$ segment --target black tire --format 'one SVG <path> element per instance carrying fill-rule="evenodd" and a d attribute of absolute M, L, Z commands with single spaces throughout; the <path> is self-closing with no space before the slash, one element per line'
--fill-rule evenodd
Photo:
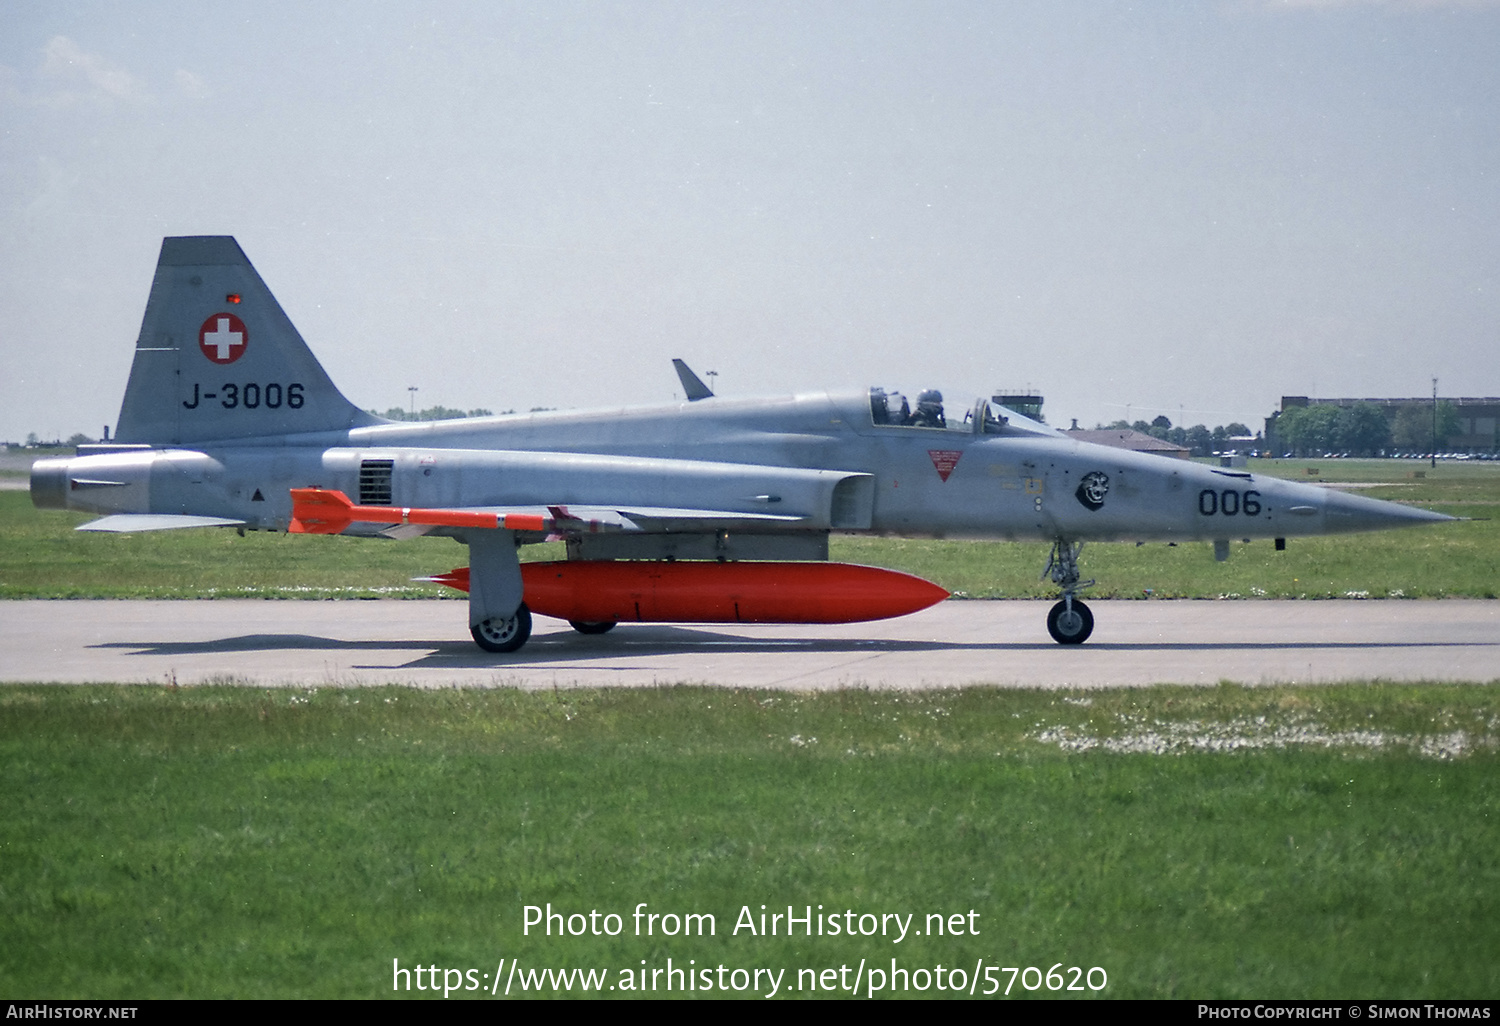
<path fill-rule="evenodd" d="M 1093 615 L 1085 604 L 1075 599 L 1071 602 L 1072 611 L 1070 616 L 1067 603 L 1061 600 L 1053 606 L 1047 617 L 1047 626 L 1049 633 L 1057 643 L 1067 645 L 1081 644 L 1091 635 L 1094 625 Z"/>
<path fill-rule="evenodd" d="M 585 635 L 601 635 L 607 633 L 618 624 L 614 621 L 605 621 L 593 622 L 570 620 L 569 624 L 576 631 Z"/>
<path fill-rule="evenodd" d="M 494 653 L 508 653 L 520 649 L 529 638 L 532 627 L 532 619 L 528 607 L 523 603 L 518 608 L 514 616 L 507 619 L 492 618 L 471 626 L 471 634 L 476 644 L 484 650 Z"/>

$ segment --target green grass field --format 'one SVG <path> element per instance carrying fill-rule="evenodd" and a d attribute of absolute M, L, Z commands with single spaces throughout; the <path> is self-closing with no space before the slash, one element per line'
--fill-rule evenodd
<path fill-rule="evenodd" d="M 1500 686 L 1354 686 L 1252 690 L 1233 687 L 1080 693 L 1023 691 L 772 693 L 696 688 L 552 692 L 11 687 L 0 690 L 0 952 L 0 994 L 33 997 L 377 997 L 391 995 L 393 961 L 493 974 L 501 957 L 523 970 L 636 970 L 685 965 L 785 969 L 782 996 L 799 996 L 797 970 L 868 966 L 1022 967 L 1104 969 L 1103 997 L 1494 997 L 1500 990 L 1499 776 Z M 742 907 L 868 913 L 963 915 L 963 936 L 761 937 L 733 931 Z M 621 936 L 522 936 L 524 905 L 622 916 Z M 633 936 L 630 914 L 641 901 L 655 913 L 713 913 L 713 937 Z"/>
<path fill-rule="evenodd" d="M 1315 479 L 1382 483 L 1364 493 L 1484 520 L 1370 534 L 1290 540 L 1288 550 L 1277 554 L 1269 541 L 1235 545 L 1229 562 L 1214 563 L 1209 544 L 1162 545 L 1098 544 L 1084 548 L 1082 569 L 1099 582 L 1087 595 L 1098 598 L 1239 597 L 1496 597 L 1500 583 L 1500 464 L 1450 464 L 1433 469 L 1407 461 L 1255 461 L 1254 472 L 1309 480 L 1308 466 L 1320 470 Z M 412 582 L 411 578 L 444 572 L 467 562 L 467 550 L 446 539 L 415 539 L 407 542 L 253 532 L 242 538 L 231 530 L 173 531 L 123 535 L 77 533 L 71 529 L 93 516 L 34 510 L 25 492 L 0 491 L 0 598 L 148 597 L 153 598 L 252 597 L 283 598 L 378 597 L 459 597 L 443 587 Z M 1041 544 L 834 537 L 832 558 L 903 570 L 935 581 L 963 598 L 1046 597 L 1056 590 L 1039 579 L 1048 548 Z M 525 559 L 561 559 L 560 544 L 523 549 Z"/>

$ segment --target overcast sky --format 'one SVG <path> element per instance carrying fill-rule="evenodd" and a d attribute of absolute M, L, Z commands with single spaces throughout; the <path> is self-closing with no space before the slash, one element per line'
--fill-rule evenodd
<path fill-rule="evenodd" d="M 1284 394 L 1407 396 L 1500 393 L 1500 5 L 1476 0 L 1206 0 L 1200 3 L 996 2 L 264 3 L 0 3 L 0 441 L 113 429 L 162 236 L 233 234 L 345 394 L 367 409 L 417 404 L 501 410 L 671 401 L 680 390 L 669 360 L 679 355 L 732 396 L 852 386 L 939 387 L 963 405 L 997 388 L 1039 388 L 1054 425 L 1167 415 L 1175 423 L 1259 423 Z"/>

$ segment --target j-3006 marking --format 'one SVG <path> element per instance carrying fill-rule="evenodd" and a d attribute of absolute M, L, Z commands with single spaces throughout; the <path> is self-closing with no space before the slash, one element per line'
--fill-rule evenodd
<path fill-rule="evenodd" d="M 200 384 L 194 383 L 192 400 L 182 400 L 182 406 L 187 409 L 197 409 L 203 400 L 220 399 L 220 405 L 225 409 L 234 409 L 242 406 L 247 409 L 280 409 L 284 403 L 289 409 L 301 409 L 305 402 L 305 385 L 295 382 L 284 386 L 274 382 L 263 385 L 254 382 L 242 384 L 227 383 L 220 385 L 220 392 L 202 392 Z"/>

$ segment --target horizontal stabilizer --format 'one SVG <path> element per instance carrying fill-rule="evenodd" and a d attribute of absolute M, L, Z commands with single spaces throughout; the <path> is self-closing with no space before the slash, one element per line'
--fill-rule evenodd
<path fill-rule="evenodd" d="M 244 520 L 202 516 L 163 514 L 118 514 L 109 516 L 77 526 L 76 530 L 81 531 L 123 533 L 205 527 L 244 526 Z"/>

